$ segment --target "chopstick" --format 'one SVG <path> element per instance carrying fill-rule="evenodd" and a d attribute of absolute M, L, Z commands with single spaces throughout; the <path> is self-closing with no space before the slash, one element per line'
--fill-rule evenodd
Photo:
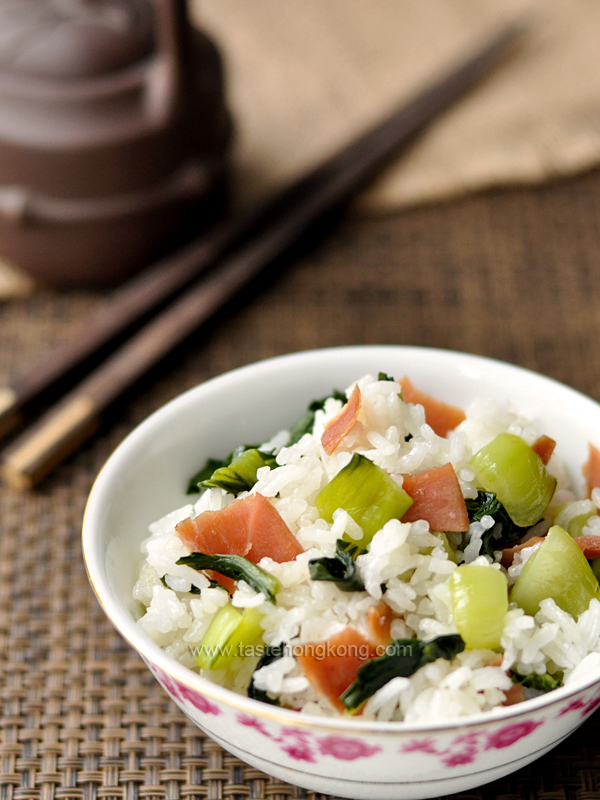
<path fill-rule="evenodd" d="M 308 174 L 254 208 L 218 228 L 215 233 L 159 264 L 117 294 L 119 312 L 116 320 L 104 309 L 98 316 L 90 345 L 66 347 L 57 366 L 47 370 L 45 381 L 53 386 L 62 379 L 64 372 L 89 360 L 102 346 L 189 283 L 193 275 L 204 274 L 146 324 L 2 453 L 1 473 L 7 483 L 18 490 L 33 487 L 98 428 L 103 413 L 153 367 L 226 304 L 245 286 L 304 236 L 326 214 L 350 198 L 386 160 L 495 67 L 514 49 L 521 29 L 511 25 L 501 30 L 466 60 Z M 7 424 L 21 407 L 45 394 L 44 381 L 30 378 L 17 385 L 0 391 L 0 422 Z M 160 280 L 165 269 L 173 275 Z M 123 310 L 133 308 L 131 316 Z M 2 397 L 6 405 L 2 415 Z"/>
<path fill-rule="evenodd" d="M 50 400 L 96 364 L 128 333 L 207 270 L 228 252 L 259 230 L 299 194 L 307 189 L 317 177 L 318 169 L 217 225 L 213 230 L 189 242 L 174 253 L 156 262 L 115 290 L 69 341 L 55 349 L 51 357 L 45 355 L 13 377 L 7 385 L 0 387 L 0 440 L 25 420 L 27 412 L 44 401 Z"/>

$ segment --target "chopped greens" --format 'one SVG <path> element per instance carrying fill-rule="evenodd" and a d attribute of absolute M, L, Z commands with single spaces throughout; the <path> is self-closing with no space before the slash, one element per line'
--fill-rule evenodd
<path fill-rule="evenodd" d="M 275 602 L 275 596 L 281 587 L 279 581 L 272 575 L 244 557 L 238 555 L 222 554 L 211 555 L 195 552 L 179 559 L 176 563 L 189 566 L 198 571 L 208 569 L 214 570 L 234 580 L 243 580 L 257 592 L 262 592 L 269 601 Z"/>
<path fill-rule="evenodd" d="M 322 518 L 329 522 L 333 522 L 333 515 L 338 508 L 344 509 L 363 530 L 363 536 L 357 544 L 365 547 L 370 543 L 375 533 L 390 519 L 401 519 L 413 502 L 405 490 L 397 484 L 389 474 L 360 453 L 354 453 L 349 463 L 340 470 L 321 490 L 315 500 L 315 504 Z"/>
<path fill-rule="evenodd" d="M 495 522 L 494 526 L 485 532 L 482 537 L 482 543 L 481 554 L 493 557 L 494 551 L 501 550 L 507 547 L 522 538 L 532 526 L 520 527 L 513 522 L 502 503 L 498 499 L 494 492 L 478 491 L 477 497 L 473 499 L 466 499 L 465 501 L 470 522 L 478 521 L 487 515 L 491 516 Z"/>
<path fill-rule="evenodd" d="M 235 495 L 241 492 L 250 490 L 256 482 L 256 471 L 261 467 L 267 466 L 272 469 L 276 466 L 275 455 L 261 450 L 256 445 L 245 445 L 233 450 L 225 460 L 209 459 L 201 470 L 189 480 L 187 492 L 189 494 L 198 492 L 206 488 L 213 487 L 221 488 Z"/>
<path fill-rule="evenodd" d="M 216 470 L 224 465 L 227 461 L 209 458 L 201 469 L 189 480 L 186 492 L 188 494 L 192 494 L 201 491 L 200 486 L 204 481 L 209 479 Z"/>
<path fill-rule="evenodd" d="M 339 538 L 336 542 L 336 555 L 332 557 L 326 557 L 311 559 L 308 564 L 311 579 L 318 581 L 332 581 L 342 591 L 346 592 L 363 591 L 365 587 L 360 575 L 354 558 L 365 551 L 358 547 Z"/>
<path fill-rule="evenodd" d="M 264 653 L 260 659 L 254 671 L 255 672 L 264 667 L 283 657 L 285 653 L 285 648 L 284 644 L 272 646 L 266 645 Z M 254 672 L 247 690 L 248 697 L 270 704 L 278 706 L 281 705 L 279 699 L 270 697 L 266 691 L 259 689 L 254 686 Z"/>
<path fill-rule="evenodd" d="M 368 661 L 359 668 L 356 679 L 339 698 L 350 712 L 355 712 L 376 692 L 395 677 L 409 677 L 426 664 L 441 658 L 452 660 L 456 655 L 464 650 L 465 646 L 461 636 L 457 634 L 446 634 L 426 642 L 416 639 L 398 639 L 386 648 L 386 654 Z"/>
<path fill-rule="evenodd" d="M 493 492 L 479 491 L 475 499 L 466 499 L 466 504 L 469 515 L 470 522 L 481 520 L 483 516 L 489 515 L 496 519 L 496 515 L 502 512 L 506 513 L 502 505 Z"/>
<path fill-rule="evenodd" d="M 199 493 L 202 489 L 201 485 L 204 481 L 209 480 L 216 470 L 230 465 L 232 461 L 246 450 L 256 447 L 256 445 L 243 445 L 236 447 L 225 459 L 219 459 L 209 458 L 197 473 L 190 478 L 187 489 L 187 494 Z"/>
<path fill-rule="evenodd" d="M 530 616 L 535 616 L 542 602 L 548 598 L 554 601 L 559 608 L 576 618 L 587 610 L 592 600 L 600 598 L 600 586 L 581 548 L 571 536 L 560 526 L 555 525 L 551 527 L 540 545 L 527 560 L 510 592 L 510 601 L 514 602 Z"/>
<path fill-rule="evenodd" d="M 324 408 L 326 400 L 332 397 L 346 404 L 347 399 L 345 394 L 337 390 L 333 390 L 331 394 L 326 397 L 319 400 L 315 400 L 310 403 L 306 412 L 299 418 L 290 431 L 290 437 L 287 446 L 294 444 L 300 440 L 306 433 L 310 433 L 314 425 L 316 411 Z"/>
<path fill-rule="evenodd" d="M 489 442 L 476 452 L 469 462 L 469 466 L 475 474 L 479 486 L 486 491 L 495 493 L 513 522 L 518 526 L 527 527 L 537 523 L 542 517 L 555 492 L 558 479 L 548 472 L 540 457 L 525 441 L 521 436 L 506 431 L 498 434 Z"/>
<path fill-rule="evenodd" d="M 249 448 L 235 458 L 229 465 L 218 468 L 208 480 L 203 481 L 198 484 L 199 489 L 213 487 L 220 488 L 232 494 L 236 495 L 243 491 L 249 491 L 257 481 L 257 470 L 266 466 L 272 469 L 276 466 L 275 456 L 255 448 Z"/>
<path fill-rule="evenodd" d="M 479 564 L 461 564 L 451 574 L 448 584 L 455 625 L 464 640 L 466 649 L 495 649 L 501 647 L 501 639 L 505 624 L 508 607 L 508 590 L 506 577 L 501 571 Z"/>
<path fill-rule="evenodd" d="M 263 615 L 255 608 L 245 608 L 242 612 L 229 603 L 220 608 L 210 624 L 195 653 L 196 665 L 202 669 L 211 669 L 218 670 L 228 668 L 236 658 L 242 657 L 244 647 L 252 645 L 258 641 L 262 634 L 261 620 Z"/>
<path fill-rule="evenodd" d="M 206 488 L 217 487 L 236 495 L 241 492 L 250 490 L 256 482 L 256 472 L 260 467 L 269 466 L 272 470 L 276 465 L 275 455 L 261 450 L 258 444 L 237 446 L 224 460 L 209 458 L 199 471 L 190 478 L 187 488 L 187 494 L 195 494 Z M 345 394 L 335 388 L 329 396 L 311 402 L 306 411 L 291 428 L 287 446 L 294 444 L 311 431 L 314 425 L 316 411 L 324 408 L 325 402 L 331 397 L 343 403 L 348 402 Z M 395 380 L 381 371 L 378 375 L 378 380 Z"/>
<path fill-rule="evenodd" d="M 555 676 L 548 673 L 540 674 L 532 673 L 524 676 L 518 673 L 512 673 L 511 677 L 514 684 L 521 684 L 526 688 L 532 689 L 544 693 L 551 691 L 562 685 L 563 681 L 563 673 L 559 672 Z"/>

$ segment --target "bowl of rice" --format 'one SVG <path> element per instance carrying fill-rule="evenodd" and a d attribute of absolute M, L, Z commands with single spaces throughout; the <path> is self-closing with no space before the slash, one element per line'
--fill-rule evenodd
<path fill-rule="evenodd" d="M 84 556 L 91 583 L 106 614 L 178 706 L 201 730 L 240 759 L 278 778 L 314 791 L 352 798 L 429 798 L 473 788 L 515 771 L 559 744 L 600 705 L 600 451 L 600 405 L 567 386 L 519 367 L 473 355 L 426 348 L 395 346 L 356 346 L 295 353 L 246 366 L 203 383 L 160 408 L 129 435 L 105 464 L 90 493 L 83 525 Z"/>

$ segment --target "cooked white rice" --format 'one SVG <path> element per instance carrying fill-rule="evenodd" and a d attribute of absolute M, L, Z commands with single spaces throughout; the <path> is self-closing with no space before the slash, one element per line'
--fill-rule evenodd
<path fill-rule="evenodd" d="M 261 611 L 264 643 L 295 645 L 325 641 L 349 625 L 367 635 L 366 619 L 369 608 L 380 601 L 385 583 L 385 599 L 396 615 L 391 632 L 393 638 L 417 637 L 421 640 L 456 631 L 447 582 L 457 564 L 450 560 L 440 537 L 429 532 L 428 522 L 388 521 L 375 535 L 367 552 L 356 560 L 367 591 L 344 593 L 331 583 L 309 580 L 308 560 L 335 554 L 335 542 L 344 534 L 359 539 L 362 531 L 346 512 L 338 509 L 331 524 L 319 518 L 314 499 L 320 490 L 358 451 L 396 477 L 452 462 L 466 499 L 478 495 L 468 463 L 473 454 L 503 430 L 516 433 L 532 444 L 540 432 L 506 402 L 478 399 L 466 410 L 467 419 L 446 438 L 439 437 L 426 422 L 422 406 L 402 402 L 395 383 L 366 376 L 357 381 L 363 397 L 359 423 L 330 456 L 325 453 L 320 441 L 325 424 L 341 410 L 342 402 L 330 398 L 316 415 L 313 432 L 292 446 L 279 449 L 276 469 L 261 468 L 253 490 L 269 498 L 305 550 L 294 562 L 279 563 L 265 557 L 259 565 L 279 579 L 282 588 L 273 604 L 242 581 L 230 599 L 237 608 L 254 607 Z M 600 603 L 595 599 L 577 621 L 547 598 L 534 618 L 511 603 L 502 637 L 503 659 L 501 665 L 489 666 L 497 654 L 489 650 L 465 650 L 450 662 L 440 659 L 425 666 L 409 678 L 395 678 L 368 699 L 361 718 L 415 721 L 444 720 L 501 706 L 512 683 L 506 672 L 510 668 L 522 674 L 564 671 L 566 683 L 590 666 L 598 668 L 600 647 Z M 208 489 L 195 504 L 186 505 L 150 526 L 151 535 L 143 544 L 144 558 L 133 595 L 143 608 L 139 623 L 150 637 L 175 658 L 196 671 L 194 654 L 217 611 L 230 600 L 225 590 L 210 587 L 206 576 L 175 561 L 189 552 L 175 533 L 176 522 L 208 510 L 218 510 L 235 499 L 221 489 Z M 284 706 L 315 714 L 332 715 L 339 713 L 315 691 L 290 654 L 254 673 L 255 686 L 278 696 Z M 238 659 L 227 671 L 201 670 L 204 677 L 244 694 L 259 657 Z M 480 552 L 482 535 L 493 523 L 491 516 L 471 525 L 463 560 L 495 570 L 504 569 Z M 547 467 L 559 480 L 553 504 L 574 499 L 555 455 Z M 512 585 L 534 548 L 527 548 L 517 555 L 506 576 Z M 590 532 L 599 533 L 600 516 L 588 522 Z M 600 506 L 600 497 L 594 495 L 592 503 Z M 200 594 L 190 594 L 192 587 L 202 590 Z M 277 447 L 286 436 L 270 443 Z"/>

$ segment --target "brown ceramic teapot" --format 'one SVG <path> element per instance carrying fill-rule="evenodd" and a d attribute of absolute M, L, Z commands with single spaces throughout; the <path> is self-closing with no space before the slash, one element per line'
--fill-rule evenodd
<path fill-rule="evenodd" d="M 43 281 L 58 285 L 107 284 L 124 278 L 161 254 L 179 238 L 192 214 L 196 230 L 213 215 L 222 198 L 231 125 L 224 103 L 221 61 L 212 41 L 190 25 L 184 0 L 0 0 L 0 256 Z"/>

